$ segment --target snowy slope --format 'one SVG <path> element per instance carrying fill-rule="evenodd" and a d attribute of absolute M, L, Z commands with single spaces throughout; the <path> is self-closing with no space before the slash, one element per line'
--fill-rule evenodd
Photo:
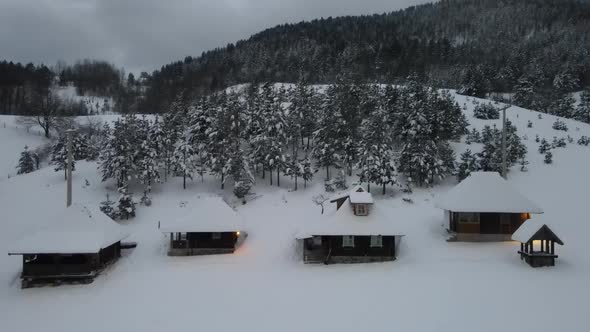
<path fill-rule="evenodd" d="M 67 86 L 65 87 L 57 87 L 55 90 L 56 94 L 62 99 L 67 101 L 71 101 L 75 103 L 82 103 L 87 107 L 89 114 L 113 114 L 113 110 L 115 105 L 114 99 L 112 97 L 79 95 L 76 90 L 75 86 Z"/>
<path fill-rule="evenodd" d="M 319 181 L 305 190 L 291 192 L 287 189 L 288 179 L 283 179 L 284 188 L 269 187 L 261 180 L 254 189 L 258 197 L 244 205 L 236 204 L 249 236 L 234 255 L 199 257 L 166 257 L 167 238 L 156 229 L 158 221 L 185 217 L 199 195 L 221 194 L 232 201 L 231 187 L 221 193 L 217 179 L 206 178 L 204 184 L 196 180 L 183 192 L 180 178 L 154 189 L 152 207 L 139 207 L 137 219 L 120 222 L 139 245 L 90 285 L 20 290 L 19 286 L 20 258 L 0 255 L 0 320 L 4 331 L 78 331 L 81 325 L 87 331 L 123 330 L 152 331 L 181 330 L 191 326 L 200 331 L 358 331 L 375 329 L 409 331 L 496 331 L 501 330 L 584 331 L 590 323 L 589 298 L 590 255 L 585 252 L 590 224 L 586 213 L 590 187 L 590 148 L 573 144 L 554 150 L 554 165 L 545 165 L 534 141 L 535 134 L 550 139 L 568 134 L 551 129 L 553 117 L 514 107 L 509 110 L 509 116 L 521 135 L 527 134 L 529 172 L 521 173 L 516 166 L 509 175 L 509 182 L 543 209 L 547 215 L 558 216 L 559 235 L 566 245 L 556 248 L 559 258 L 554 268 L 533 269 L 521 262 L 517 254 L 518 243 L 446 243 L 442 211 L 433 207 L 435 198 L 455 183 L 454 178 L 433 189 L 416 190 L 411 196 L 414 204 L 404 203 L 401 192 L 392 197 L 375 194 L 374 198 L 395 223 L 403 224 L 405 232 L 397 261 L 379 264 L 312 266 L 302 264 L 294 238 L 301 226 L 314 223 L 320 216 L 320 209 L 310 198 L 323 191 Z M 47 168 L 34 173 L 5 180 L 0 185 L 0 208 L 1 212 L 0 253 L 6 253 L 10 243 L 25 231 L 52 222 L 41 217 L 65 203 L 65 184 L 61 174 Z M 74 176 L 74 201 L 99 204 L 108 189 L 114 196 L 114 183 L 101 183 L 94 163 L 78 162 Z M 500 121 L 473 119 L 473 98 L 456 96 L 460 105 L 467 104 L 466 112 L 472 125 L 480 129 L 486 124 Z M 565 119 L 575 140 L 582 135 L 590 136 L 590 126 Z M 3 138 L 21 146 L 27 138 L 15 134 Z M 453 145 L 458 154 L 467 147 L 463 142 Z M 0 153 L 6 156 L 10 144 L 2 143 Z M 533 128 L 526 128 L 528 119 L 534 122 Z"/>

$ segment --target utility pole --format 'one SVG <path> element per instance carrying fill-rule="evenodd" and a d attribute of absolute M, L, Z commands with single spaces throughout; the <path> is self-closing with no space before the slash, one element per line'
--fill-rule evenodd
<path fill-rule="evenodd" d="M 67 142 L 67 202 L 66 204 L 68 208 L 72 203 L 72 173 L 73 153 L 72 138 L 75 131 L 72 129 L 66 130 Z"/>
<path fill-rule="evenodd" d="M 502 109 L 503 116 L 502 123 L 503 124 L 502 129 L 502 176 L 505 180 L 507 177 L 507 161 L 506 140 L 506 135 L 507 137 L 506 128 L 506 109 L 510 107 L 511 106 L 504 106 Z"/>

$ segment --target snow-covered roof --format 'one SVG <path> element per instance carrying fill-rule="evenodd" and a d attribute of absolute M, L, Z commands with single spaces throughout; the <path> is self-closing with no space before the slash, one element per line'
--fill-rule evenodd
<path fill-rule="evenodd" d="M 349 198 L 351 203 L 358 204 L 373 204 L 373 199 L 371 194 L 367 192 L 363 191 L 353 191 L 349 193 Z"/>
<path fill-rule="evenodd" d="M 93 207 L 80 204 L 74 204 L 52 216 L 43 218 L 49 220 L 49 224 L 45 227 L 26 234 L 16 242 L 9 252 L 13 254 L 54 254 L 97 253 L 101 250 L 125 238 L 129 235 L 123 228 L 99 210 Z"/>
<path fill-rule="evenodd" d="M 543 210 L 516 190 L 504 179 L 497 172 L 474 172 L 469 176 L 437 200 L 435 206 L 442 209 L 457 212 L 493 212 L 516 213 L 543 213 Z"/>
<path fill-rule="evenodd" d="M 232 232 L 242 230 L 242 224 L 240 216 L 219 196 L 208 196 L 197 199 L 187 211 L 185 216 L 176 220 L 161 220 L 160 227 L 161 232 L 168 233 L 178 232 L 182 233 L 189 232 Z"/>
<path fill-rule="evenodd" d="M 296 235 L 297 240 L 311 237 L 315 235 L 330 235 L 334 236 L 347 235 L 365 236 L 378 235 L 400 236 L 404 234 L 401 223 L 393 218 L 391 213 L 387 213 L 378 203 L 372 205 L 367 216 L 358 216 L 354 215 L 350 201 L 346 200 L 340 208 L 327 215 L 320 218 L 314 223 L 309 225 L 304 229 L 301 229 Z"/>
<path fill-rule="evenodd" d="M 530 241 L 539 231 L 544 231 L 549 233 L 554 239 L 559 244 L 563 245 L 563 242 L 559 238 L 553 231 L 553 224 L 551 224 L 547 217 L 543 215 L 540 215 L 526 221 L 514 232 L 511 239 L 522 243 L 526 243 Z"/>

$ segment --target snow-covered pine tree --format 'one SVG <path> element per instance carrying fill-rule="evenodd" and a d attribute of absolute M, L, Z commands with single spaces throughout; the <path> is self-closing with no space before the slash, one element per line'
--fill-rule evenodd
<path fill-rule="evenodd" d="M 195 171 L 197 166 L 196 162 L 197 156 L 195 151 L 190 141 L 190 136 L 186 132 L 180 140 L 179 145 L 176 146 L 173 157 L 173 163 L 172 167 L 175 173 L 183 177 L 183 189 L 186 189 L 186 178 L 193 179 L 193 174 Z"/>
<path fill-rule="evenodd" d="M 575 111 L 575 115 L 574 118 L 579 121 L 585 122 L 586 123 L 590 123 L 590 89 L 585 89 L 580 95 L 580 102 L 577 107 Z"/>
<path fill-rule="evenodd" d="M 314 171 L 312 165 L 311 159 L 306 155 L 306 157 L 302 160 L 301 164 L 302 172 L 301 176 L 304 182 L 304 188 L 308 187 L 307 186 L 307 183 L 311 181 L 313 179 Z"/>
<path fill-rule="evenodd" d="M 225 183 L 228 171 L 228 167 L 231 157 L 229 153 L 232 123 L 233 112 L 230 108 L 230 98 L 238 98 L 223 91 L 221 94 L 212 97 L 210 101 L 212 107 L 208 115 L 211 119 L 210 125 L 205 132 L 207 139 L 205 143 L 208 158 L 207 162 L 211 173 L 220 178 L 221 184 L 221 189 L 225 189 Z"/>
<path fill-rule="evenodd" d="M 118 218 L 118 214 L 116 210 L 114 208 L 115 202 L 111 200 L 109 195 L 107 192 L 106 196 L 106 200 L 102 202 L 101 201 L 100 210 L 102 212 L 112 219 L 114 219 Z"/>
<path fill-rule="evenodd" d="M 532 108 L 535 98 L 536 92 L 534 86 L 534 79 L 527 75 L 524 75 L 520 78 L 519 78 L 517 83 L 513 89 L 515 92 L 513 100 L 515 104 L 525 108 Z"/>
<path fill-rule="evenodd" d="M 457 180 L 461 181 L 469 176 L 473 172 L 478 171 L 480 168 L 478 160 L 476 155 L 472 153 L 471 149 L 466 149 L 460 156 L 460 161 L 458 165 Z"/>
<path fill-rule="evenodd" d="M 550 113 L 557 116 L 568 118 L 574 117 L 575 113 L 575 109 L 574 107 L 575 101 L 572 96 L 568 93 L 562 95 L 559 99 L 555 100 L 550 106 Z"/>
<path fill-rule="evenodd" d="M 545 154 L 544 163 L 547 164 L 552 164 L 552 159 L 553 155 L 551 151 L 547 151 Z"/>
<path fill-rule="evenodd" d="M 143 118 L 140 123 L 136 133 L 136 140 L 139 147 L 134 153 L 134 164 L 139 182 L 145 186 L 145 191 L 149 193 L 151 190 L 152 184 L 160 183 L 161 179 L 160 172 L 162 146 L 161 144 L 161 137 L 151 137 L 155 132 L 152 131 L 153 123 L 147 119 Z"/>
<path fill-rule="evenodd" d="M 500 110 L 490 103 L 482 103 L 475 106 L 473 113 L 475 118 L 486 120 L 495 119 L 499 119 L 500 117 Z"/>
<path fill-rule="evenodd" d="M 540 145 L 538 150 L 540 154 L 544 154 L 551 149 L 551 146 L 545 138 L 544 137 L 541 141 Z"/>
<path fill-rule="evenodd" d="M 567 131 L 568 131 L 568 128 L 564 121 L 560 120 L 562 119 L 558 119 L 553 123 L 552 128 L 556 130 Z"/>
<path fill-rule="evenodd" d="M 21 152 L 21 156 L 20 156 L 17 168 L 17 174 L 25 174 L 33 172 L 35 169 L 35 163 L 31 151 L 29 151 L 28 146 L 25 146 L 23 152 Z"/>
<path fill-rule="evenodd" d="M 188 107 L 184 97 L 184 93 L 180 92 L 170 106 L 169 110 L 162 116 L 161 130 L 163 134 L 163 137 L 160 142 L 162 151 L 160 155 L 165 168 L 164 172 L 165 182 L 172 169 L 173 157 L 176 145 L 181 136 L 184 131 L 185 120 L 187 119 Z"/>
<path fill-rule="evenodd" d="M 67 180 L 67 161 L 68 157 L 67 144 L 67 135 L 60 135 L 58 139 L 52 147 L 51 152 L 51 159 L 50 163 L 55 166 L 54 169 L 56 172 L 64 170 L 64 180 Z M 72 171 L 75 171 L 76 158 L 73 158 L 72 163 Z"/>
<path fill-rule="evenodd" d="M 134 168 L 134 155 L 135 151 L 134 142 L 131 136 L 134 135 L 134 126 L 129 124 L 129 117 L 127 116 L 122 119 L 117 119 L 114 124 L 112 131 L 109 129 L 109 137 L 105 139 L 105 145 L 102 147 L 99 158 L 99 168 L 102 173 L 102 180 L 105 181 L 110 178 L 114 178 L 117 182 L 118 187 L 122 187 L 127 184 L 133 174 Z"/>
<path fill-rule="evenodd" d="M 120 187 L 119 190 L 120 196 L 118 202 L 118 210 L 117 214 L 122 220 L 123 218 L 127 220 L 131 217 L 135 217 L 135 209 L 136 211 L 135 203 L 133 200 L 132 193 L 129 193 L 126 187 Z"/>

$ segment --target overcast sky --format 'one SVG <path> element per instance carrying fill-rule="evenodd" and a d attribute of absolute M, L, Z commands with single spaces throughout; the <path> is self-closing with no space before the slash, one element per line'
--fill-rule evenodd
<path fill-rule="evenodd" d="M 188 55 L 199 55 L 204 51 L 246 38 L 259 31 L 278 24 L 331 16 L 382 13 L 429 1 L 425 0 L 0 0 L 0 59 L 22 62 L 42 63 L 53 65 L 60 59 L 70 62 L 84 58 L 103 59 L 135 72 L 144 70 L 151 71 L 169 62 L 181 59 Z"/>

